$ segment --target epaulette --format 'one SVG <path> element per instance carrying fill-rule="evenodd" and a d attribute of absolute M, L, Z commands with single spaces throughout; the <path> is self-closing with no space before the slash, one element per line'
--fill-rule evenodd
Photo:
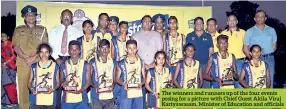
<path fill-rule="evenodd" d="M 20 25 L 15 28 L 17 29 L 22 28 L 27 26 L 25 25 Z"/>
<path fill-rule="evenodd" d="M 36 25 L 37 27 L 45 29 L 43 28 L 47 28 L 46 27 L 41 25 Z"/>

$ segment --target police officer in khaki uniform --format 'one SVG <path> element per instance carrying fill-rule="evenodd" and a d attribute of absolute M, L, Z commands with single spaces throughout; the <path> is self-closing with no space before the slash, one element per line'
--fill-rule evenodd
<path fill-rule="evenodd" d="M 48 43 L 48 36 L 46 28 L 42 26 L 36 25 L 36 20 L 37 10 L 34 6 L 28 5 L 21 10 L 22 16 L 24 19 L 25 25 L 21 25 L 16 27 L 14 33 L 14 35 L 12 41 L 13 47 L 17 55 L 17 63 L 16 61 L 17 69 L 18 87 L 19 101 L 20 109 L 29 109 L 29 91 L 27 87 L 28 80 L 29 74 L 31 71 L 30 65 L 35 62 L 39 59 L 37 54 L 36 53 L 36 49 L 40 43 Z"/>

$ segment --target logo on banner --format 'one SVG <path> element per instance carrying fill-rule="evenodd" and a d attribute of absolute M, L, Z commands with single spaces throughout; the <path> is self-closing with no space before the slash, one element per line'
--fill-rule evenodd
<path fill-rule="evenodd" d="M 74 14 L 73 18 L 73 22 L 72 26 L 76 28 L 80 31 L 82 32 L 82 23 L 86 20 L 91 20 L 89 18 L 85 16 L 85 12 L 83 10 L 79 9 L 75 11 Z"/>
<path fill-rule="evenodd" d="M 36 24 L 40 24 L 41 22 L 41 13 L 39 13 L 38 15 L 37 13 L 36 20 Z"/>
<path fill-rule="evenodd" d="M 194 19 L 190 19 L 192 20 L 188 20 L 189 29 L 192 28 L 194 28 L 195 24 L 194 26 Z"/>

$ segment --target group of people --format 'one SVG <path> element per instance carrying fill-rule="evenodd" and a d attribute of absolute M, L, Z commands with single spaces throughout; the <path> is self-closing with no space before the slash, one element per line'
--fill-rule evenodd
<path fill-rule="evenodd" d="M 25 25 L 17 26 L 11 43 L 7 40 L 7 36 L 2 34 L 1 39 L 2 41 L 1 54 L 6 62 L 2 62 L 2 67 L 14 69 L 17 69 L 19 103 L 21 109 L 56 109 L 88 109 L 89 100 L 93 109 L 134 109 L 159 108 L 159 90 L 162 88 L 186 88 L 190 89 L 199 88 L 273 88 L 274 66 L 274 60 L 273 53 L 276 49 L 277 36 L 274 29 L 264 24 L 267 18 L 265 12 L 261 10 L 256 12 L 255 19 L 256 25 L 246 31 L 236 26 L 238 21 L 236 16 L 232 14 L 228 16 L 227 24 L 228 28 L 220 33 L 217 32 L 217 22 L 215 18 L 211 18 L 207 20 L 207 31 L 204 30 L 204 21 L 202 17 L 198 17 L 194 19 L 194 31 L 186 35 L 182 34 L 178 32 L 178 20 L 175 16 L 171 16 L 167 19 L 161 14 L 157 14 L 152 17 L 148 15 L 143 16 L 141 20 L 142 27 L 141 30 L 128 37 L 128 21 L 119 21 L 119 18 L 115 16 L 110 16 L 106 13 L 101 13 L 98 17 L 98 26 L 94 31 L 94 23 L 90 20 L 84 21 L 82 25 L 83 30 L 83 34 L 71 25 L 73 20 L 72 12 L 68 9 L 63 10 L 61 14 L 61 25 L 54 27 L 48 37 L 46 28 L 36 24 L 37 8 L 28 4 L 21 12 L 24 19 Z M 16 66 L 13 63 L 15 58 L 14 51 L 17 55 Z M 164 27 L 165 20 L 168 20 L 168 27 Z"/>

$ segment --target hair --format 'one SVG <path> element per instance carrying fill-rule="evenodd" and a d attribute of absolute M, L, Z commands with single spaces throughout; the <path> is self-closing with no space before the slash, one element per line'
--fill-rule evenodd
<path fill-rule="evenodd" d="M 228 41 L 228 36 L 226 35 L 219 35 L 217 38 L 217 44 L 219 41 L 220 40 L 222 39 Z"/>
<path fill-rule="evenodd" d="M 126 24 L 128 27 L 128 22 L 126 21 L 122 21 L 119 23 L 119 27 L 124 24 Z"/>
<path fill-rule="evenodd" d="M 135 40 L 128 40 L 126 43 L 126 47 L 131 44 L 133 44 L 137 46 L 137 41 Z"/>
<path fill-rule="evenodd" d="M 264 16 L 267 17 L 267 15 L 265 11 L 263 10 L 259 10 L 257 11 L 256 11 L 255 15 L 260 12 L 262 12 L 266 15 Z"/>
<path fill-rule="evenodd" d="M 92 21 L 90 20 L 85 20 L 82 24 L 82 28 L 84 28 L 86 24 L 90 24 L 93 28 L 94 26 L 94 25 Z M 85 34 L 85 31 L 82 32 Z"/>
<path fill-rule="evenodd" d="M 41 49 L 45 48 L 49 51 L 50 55 L 52 53 L 52 49 L 50 45 L 47 43 L 44 43 L 40 44 L 37 48 L 37 52 L 36 52 L 38 55 L 41 51 Z"/>
<path fill-rule="evenodd" d="M 207 21 L 207 25 L 210 21 L 214 21 L 214 22 L 217 26 L 217 20 L 214 18 L 209 18 Z"/>
<path fill-rule="evenodd" d="M 106 39 L 102 39 L 101 41 L 100 39 L 99 46 L 100 48 L 104 46 L 106 46 L 110 47 L 110 42 Z"/>
<path fill-rule="evenodd" d="M 61 18 L 63 16 L 65 12 L 71 13 L 70 14 L 72 18 L 73 13 L 71 12 L 73 11 L 68 10 L 70 9 L 66 9 L 62 11 L 61 14 Z"/>
<path fill-rule="evenodd" d="M 98 17 L 99 20 L 103 14 L 104 15 L 108 17 L 109 20 L 109 15 L 106 13 L 100 13 Z"/>
<path fill-rule="evenodd" d="M 9 36 L 5 33 L 1 33 L 1 38 L 2 36 L 2 34 L 6 36 L 7 37 Z"/>
<path fill-rule="evenodd" d="M 227 16 L 227 17 L 234 16 L 237 20 L 237 15 L 233 13 L 229 13 Z"/>
<path fill-rule="evenodd" d="M 72 45 L 76 45 L 80 48 L 78 49 L 81 49 L 80 44 L 78 41 L 74 40 L 73 40 L 69 42 L 69 46 L 67 47 L 71 48 Z"/>
<path fill-rule="evenodd" d="M 191 43 L 187 43 L 184 47 L 183 49 L 185 53 L 185 51 L 186 51 L 188 47 L 193 47 L 195 52 L 196 50 L 195 45 Z"/>
<path fill-rule="evenodd" d="M 155 53 L 154 60 L 161 54 L 163 54 L 165 62 L 164 65 L 166 64 L 166 60 L 167 56 L 165 52 L 163 51 L 158 51 Z M 156 60 L 155 63 L 157 66 L 157 63 Z"/>
<path fill-rule="evenodd" d="M 262 50 L 261 46 L 260 46 L 256 44 L 254 46 L 253 44 L 250 48 L 250 52 L 252 52 L 256 46 L 257 47 L 258 47 L 261 52 Z"/>
<path fill-rule="evenodd" d="M 173 19 L 176 20 L 176 21 L 178 24 L 178 20 L 177 20 L 176 16 L 170 16 L 168 20 L 168 24 L 171 22 L 169 21 Z M 178 29 L 178 25 L 176 29 L 177 31 Z M 170 27 L 168 27 L 168 30 L 170 30 Z"/>
<path fill-rule="evenodd" d="M 202 17 L 197 17 L 194 19 L 194 23 L 195 23 L 199 20 L 203 20 L 202 21 L 204 25 L 204 21 Z"/>
<path fill-rule="evenodd" d="M 144 15 L 141 20 L 141 23 L 143 23 L 143 21 L 145 18 L 149 18 L 152 22 L 152 17 L 149 15 Z"/>

